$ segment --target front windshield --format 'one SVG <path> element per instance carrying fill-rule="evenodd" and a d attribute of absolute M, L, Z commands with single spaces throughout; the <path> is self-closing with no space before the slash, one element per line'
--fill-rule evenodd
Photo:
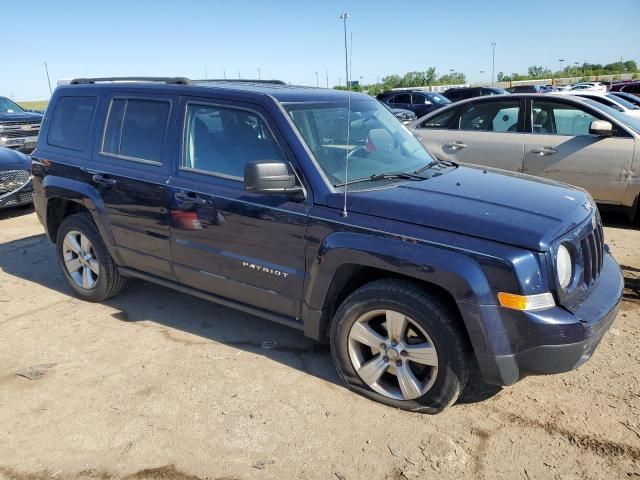
<path fill-rule="evenodd" d="M 4 97 L 0 97 L 0 113 L 18 113 L 23 112 L 23 109 L 16 104 L 12 101 Z"/>
<path fill-rule="evenodd" d="M 639 107 L 623 98 L 616 95 L 608 94 L 607 93 L 607 97 L 610 98 L 621 105 L 630 110 L 635 110 L 639 109 Z"/>
<path fill-rule="evenodd" d="M 347 180 L 345 173 L 346 160 L 348 155 L 348 179 L 354 179 L 389 173 L 414 172 L 434 160 L 422 145 L 392 113 L 376 100 L 351 99 L 350 106 L 346 97 L 342 102 L 293 103 L 284 105 L 301 135 L 332 184 L 339 184 Z M 350 117 L 350 130 L 346 129 Z"/>

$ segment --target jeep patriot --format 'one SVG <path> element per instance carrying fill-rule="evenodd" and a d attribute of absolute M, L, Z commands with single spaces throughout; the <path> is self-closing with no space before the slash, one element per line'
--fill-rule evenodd
<path fill-rule="evenodd" d="M 33 160 L 34 203 L 38 216 L 57 251 L 57 262 L 78 297 L 99 303 L 121 292 L 127 277 L 140 278 L 301 330 L 308 337 L 329 342 L 336 369 L 348 388 L 373 400 L 408 410 L 435 414 L 455 402 L 467 383 L 480 379 L 506 387 L 529 375 L 564 372 L 578 367 L 590 357 L 617 314 L 623 287 L 622 274 L 604 242 L 601 220 L 592 198 L 582 189 L 520 174 L 435 160 L 388 109 L 367 94 L 292 86 L 276 81 L 194 81 L 184 78 L 77 79 L 56 89 L 46 112 Z"/>

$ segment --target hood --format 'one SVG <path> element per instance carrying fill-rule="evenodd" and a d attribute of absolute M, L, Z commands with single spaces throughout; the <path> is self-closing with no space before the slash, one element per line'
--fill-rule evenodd
<path fill-rule="evenodd" d="M 31 159 L 29 156 L 17 151 L 2 147 L 0 147 L 0 171 L 15 170 L 26 170 L 30 171 Z"/>
<path fill-rule="evenodd" d="M 354 212 L 450 231 L 538 251 L 547 251 L 551 242 L 590 216 L 595 208 L 589 194 L 579 188 L 535 177 L 493 169 L 465 165 L 439 176 L 422 181 L 406 181 L 387 188 L 348 192 L 348 210 Z M 342 208 L 343 193 L 332 195 L 328 200 L 331 207 Z"/>
<path fill-rule="evenodd" d="M 13 112 L 15 113 L 0 112 L 0 122 L 13 122 L 30 121 L 37 120 L 42 121 L 43 115 L 39 113 L 33 112 Z"/>

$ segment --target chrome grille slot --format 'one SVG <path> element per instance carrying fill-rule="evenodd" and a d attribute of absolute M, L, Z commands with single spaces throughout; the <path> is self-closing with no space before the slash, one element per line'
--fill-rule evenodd
<path fill-rule="evenodd" d="M 595 227 L 586 234 L 580 241 L 580 247 L 582 255 L 583 269 L 583 276 L 582 281 L 587 287 L 593 284 L 597 279 L 602 269 L 604 256 L 603 233 L 601 222 L 598 215 Z"/>

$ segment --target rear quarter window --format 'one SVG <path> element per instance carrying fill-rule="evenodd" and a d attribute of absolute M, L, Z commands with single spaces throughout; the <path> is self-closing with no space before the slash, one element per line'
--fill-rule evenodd
<path fill-rule="evenodd" d="M 170 110 L 170 102 L 166 100 L 156 100 L 118 98 L 111 100 L 102 146 L 101 153 L 126 159 L 139 160 L 157 163 L 162 163 L 164 143 Z"/>
<path fill-rule="evenodd" d="M 64 96 L 59 98 L 55 106 L 52 116 L 51 124 L 48 131 L 47 142 L 49 145 L 61 147 L 83 152 L 87 149 L 90 130 L 97 102 L 97 97 L 93 96 Z"/>

